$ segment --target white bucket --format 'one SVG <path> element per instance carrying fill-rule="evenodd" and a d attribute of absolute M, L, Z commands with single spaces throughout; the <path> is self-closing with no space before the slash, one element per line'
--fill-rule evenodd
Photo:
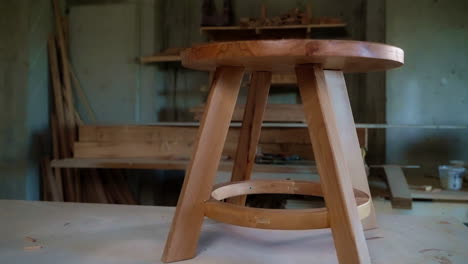
<path fill-rule="evenodd" d="M 439 175 L 440 181 L 442 188 L 450 190 L 460 190 L 462 187 L 463 183 L 463 179 L 465 172 L 465 168 L 445 165 L 441 165 L 440 167 L 439 165 Z"/>
<path fill-rule="evenodd" d="M 461 160 L 452 160 L 448 163 L 451 165 L 457 167 L 465 167 L 466 169 L 466 162 Z M 467 182 L 468 182 L 468 173 L 465 173 L 465 176 L 464 181 Z"/>

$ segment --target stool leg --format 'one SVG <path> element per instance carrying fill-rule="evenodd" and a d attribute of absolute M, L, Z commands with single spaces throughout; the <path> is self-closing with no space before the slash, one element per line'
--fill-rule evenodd
<path fill-rule="evenodd" d="M 191 160 L 187 170 L 186 175 L 164 251 L 162 258 L 162 262 L 173 262 L 192 258 L 196 255 L 196 251 L 199 237 L 204 216 L 204 201 L 209 199 L 227 135 L 234 110 L 241 82 L 244 72 L 244 68 L 240 67 L 220 67 L 216 71 L 209 96 L 198 133 L 197 140 Z"/>
<path fill-rule="evenodd" d="M 250 179 L 255 159 L 256 150 L 260 136 L 263 117 L 267 104 L 272 74 L 271 72 L 253 72 L 251 80 L 251 84 L 249 88 L 242 126 L 236 153 L 231 179 L 231 181 L 241 181 Z M 245 205 L 246 197 L 245 195 L 228 199 L 228 202 L 241 205 Z"/>
<path fill-rule="evenodd" d="M 332 99 L 333 107 L 337 122 L 338 131 L 346 131 L 346 133 L 340 133 L 340 138 L 350 174 L 353 187 L 366 193 L 371 197 L 369 185 L 361 150 L 360 147 L 350 103 L 343 72 L 339 71 L 324 71 L 325 76 L 325 80 L 327 84 L 328 90 Z M 371 200 L 371 211 L 369 216 L 361 221 L 364 229 L 372 229 L 377 228 L 377 224 L 375 212 L 372 201 L 372 197 Z"/>
<path fill-rule="evenodd" d="M 345 148 L 340 141 L 341 134 L 349 131 L 341 131 L 335 111 L 334 99 L 328 86 L 330 80 L 326 80 L 324 72 L 319 65 L 302 65 L 295 68 L 307 122 L 320 177 L 325 200 L 329 214 L 329 219 L 339 262 L 343 264 L 370 264 L 370 259 L 361 223 L 359 218 L 352 186 L 350 174 L 344 152 Z"/>

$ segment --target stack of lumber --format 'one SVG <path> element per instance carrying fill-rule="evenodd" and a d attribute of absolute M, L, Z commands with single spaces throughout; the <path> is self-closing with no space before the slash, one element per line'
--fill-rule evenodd
<path fill-rule="evenodd" d="M 67 19 L 61 15 L 60 7 L 57 0 L 52 0 L 55 14 L 55 35 L 51 35 L 48 41 L 49 64 L 52 87 L 53 106 L 50 118 L 52 141 L 52 153 L 53 159 L 61 159 L 73 157 L 73 145 L 77 137 L 77 128 L 82 122 L 75 108 L 73 94 L 71 66 L 68 51 L 68 28 Z M 135 204 L 125 183 L 125 176 L 120 172 L 113 172 L 113 175 L 106 175 L 106 171 L 85 170 L 50 168 L 50 158 L 46 157 L 41 162 L 42 194 L 43 200 L 51 201 L 117 203 Z"/>

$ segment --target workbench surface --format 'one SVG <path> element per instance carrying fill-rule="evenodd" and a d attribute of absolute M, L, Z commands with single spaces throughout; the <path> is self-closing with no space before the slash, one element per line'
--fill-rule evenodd
<path fill-rule="evenodd" d="M 158 263 L 162 252 L 174 209 L 166 207 L 112 205 L 11 201 L 0 200 L 0 263 L 21 263 L 48 264 L 52 263 L 83 264 Z M 296 263 L 319 264 L 337 263 L 330 230 L 300 231 L 267 231 L 231 226 L 206 220 L 204 224 L 197 257 L 184 263 L 201 263 L 205 264 L 224 263 L 230 264 L 247 263 Z M 415 264 L 464 264 L 468 263 L 468 228 L 454 218 L 382 214 L 378 214 L 379 229 L 366 231 L 366 237 L 373 264 L 392 264 L 396 263 Z"/>

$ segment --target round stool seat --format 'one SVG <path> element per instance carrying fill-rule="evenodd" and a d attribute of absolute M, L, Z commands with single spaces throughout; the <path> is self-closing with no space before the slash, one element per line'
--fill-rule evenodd
<path fill-rule="evenodd" d="M 380 71 L 400 67 L 404 62 L 404 53 L 402 49 L 389 45 L 366 42 L 342 40 L 315 40 L 301 39 L 299 40 L 257 40 L 251 41 L 217 42 L 197 45 L 187 49 L 182 54 L 182 62 L 185 67 L 207 71 L 213 71 L 220 66 L 238 66 L 245 67 L 247 71 L 293 72 L 296 66 L 302 64 L 321 64 L 325 70 L 340 70 L 346 72 L 359 72 Z"/>

